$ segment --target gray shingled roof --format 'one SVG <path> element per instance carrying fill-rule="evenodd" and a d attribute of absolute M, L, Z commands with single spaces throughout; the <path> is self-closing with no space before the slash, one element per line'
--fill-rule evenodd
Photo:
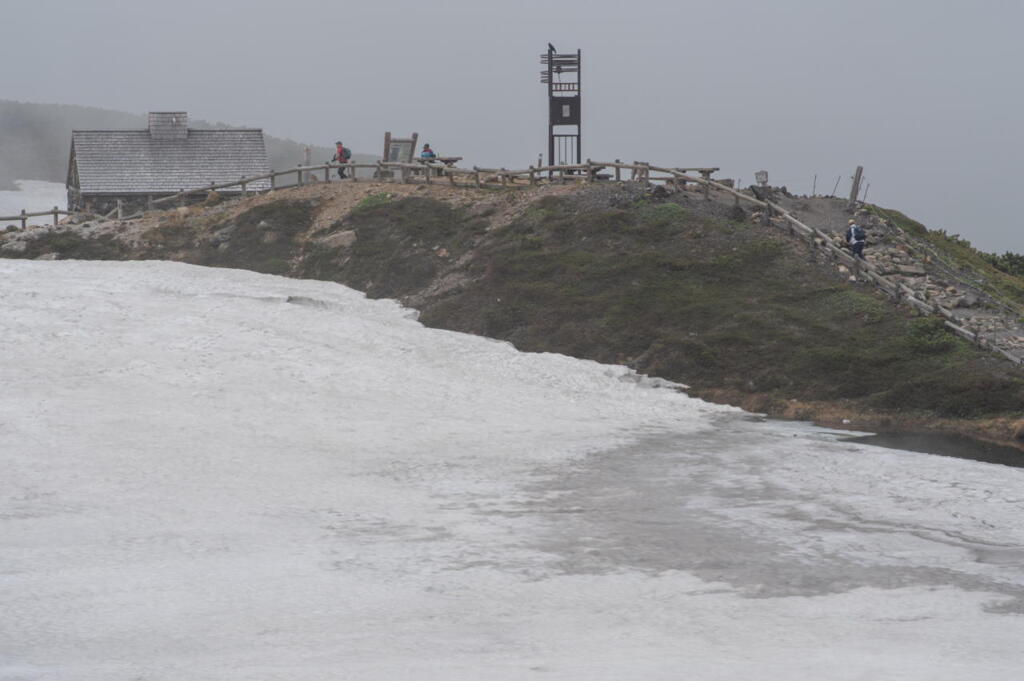
<path fill-rule="evenodd" d="M 243 177 L 270 173 L 261 129 L 247 129 L 203 130 L 190 128 L 186 137 L 179 139 L 154 139 L 148 130 L 96 131 L 72 131 L 72 143 L 79 174 L 80 189 L 83 194 L 170 193 L 238 179 Z M 271 188 L 269 179 L 247 184 L 248 190 L 263 190 Z"/>

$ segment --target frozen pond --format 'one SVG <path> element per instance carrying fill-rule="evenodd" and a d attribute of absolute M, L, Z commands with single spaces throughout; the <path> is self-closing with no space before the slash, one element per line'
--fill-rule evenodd
<path fill-rule="evenodd" d="M 12 190 L 0 191 L 0 216 L 9 216 L 18 215 L 23 209 L 28 213 L 50 210 L 55 206 L 62 210 L 66 210 L 67 202 L 67 195 L 65 185 L 60 183 L 31 180 L 19 180 L 15 182 L 19 190 Z M 48 224 L 52 218 L 45 217 L 30 218 L 29 224 Z M 21 225 L 20 221 L 0 221 L 0 229 L 11 224 Z"/>
<path fill-rule="evenodd" d="M 422 327 L 408 311 L 389 301 L 372 301 L 343 286 L 171 263 L 0 261 L 0 348 L 0 603 L 0 680 L 356 679 L 367 680 L 659 679 L 1000 680 L 1017 678 L 1024 662 L 1024 470 L 847 442 L 848 433 L 754 419 L 737 410 L 710 405 L 624 369 L 555 355 L 518 353 L 505 343 Z"/>

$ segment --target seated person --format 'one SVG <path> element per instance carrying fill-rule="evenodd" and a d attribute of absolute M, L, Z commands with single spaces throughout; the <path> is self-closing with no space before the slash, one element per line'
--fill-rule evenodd
<path fill-rule="evenodd" d="M 424 144 L 420 157 L 426 159 L 433 159 L 437 157 L 436 153 L 432 150 L 429 144 Z"/>

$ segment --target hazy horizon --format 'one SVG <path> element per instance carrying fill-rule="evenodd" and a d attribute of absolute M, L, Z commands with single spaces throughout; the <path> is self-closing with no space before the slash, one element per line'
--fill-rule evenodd
<path fill-rule="evenodd" d="M 369 6 L 301 0 L 288 4 L 180 1 L 174 4 L 121 0 L 45 1 L 4 6 L 8 35 L 0 50 L 8 66 L 0 77 L 0 98 L 92 106 L 135 113 L 157 110 L 187 110 L 192 117 L 263 128 L 268 134 L 323 146 L 341 139 L 358 152 L 379 154 L 384 130 L 403 135 L 415 130 L 441 153 L 464 156 L 466 165 L 526 166 L 546 149 L 546 91 L 539 81 L 539 56 L 549 41 L 564 51 L 583 50 L 583 154 L 594 159 L 644 160 L 672 166 L 711 165 L 749 185 L 756 170 L 768 169 L 771 183 L 809 194 L 816 174 L 818 192 L 846 194 L 854 167 L 864 165 L 869 201 L 906 212 L 932 228 L 960 234 L 982 250 L 1024 252 L 1024 239 L 1015 205 L 1015 164 L 1024 150 L 1018 126 L 1023 48 L 1015 33 L 1024 16 L 1024 4 L 1008 0 L 973 3 L 878 2 L 827 4 L 806 1 L 632 4 L 570 0 L 559 3 L 384 0 Z"/>

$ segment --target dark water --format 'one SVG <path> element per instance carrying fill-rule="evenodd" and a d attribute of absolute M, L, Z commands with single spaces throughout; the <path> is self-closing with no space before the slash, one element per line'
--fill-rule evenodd
<path fill-rule="evenodd" d="M 847 438 L 848 441 L 889 448 L 907 450 L 1016 467 L 1024 467 L 1024 451 L 1011 447 L 997 445 L 958 435 L 930 433 L 881 433 L 862 437 Z"/>

